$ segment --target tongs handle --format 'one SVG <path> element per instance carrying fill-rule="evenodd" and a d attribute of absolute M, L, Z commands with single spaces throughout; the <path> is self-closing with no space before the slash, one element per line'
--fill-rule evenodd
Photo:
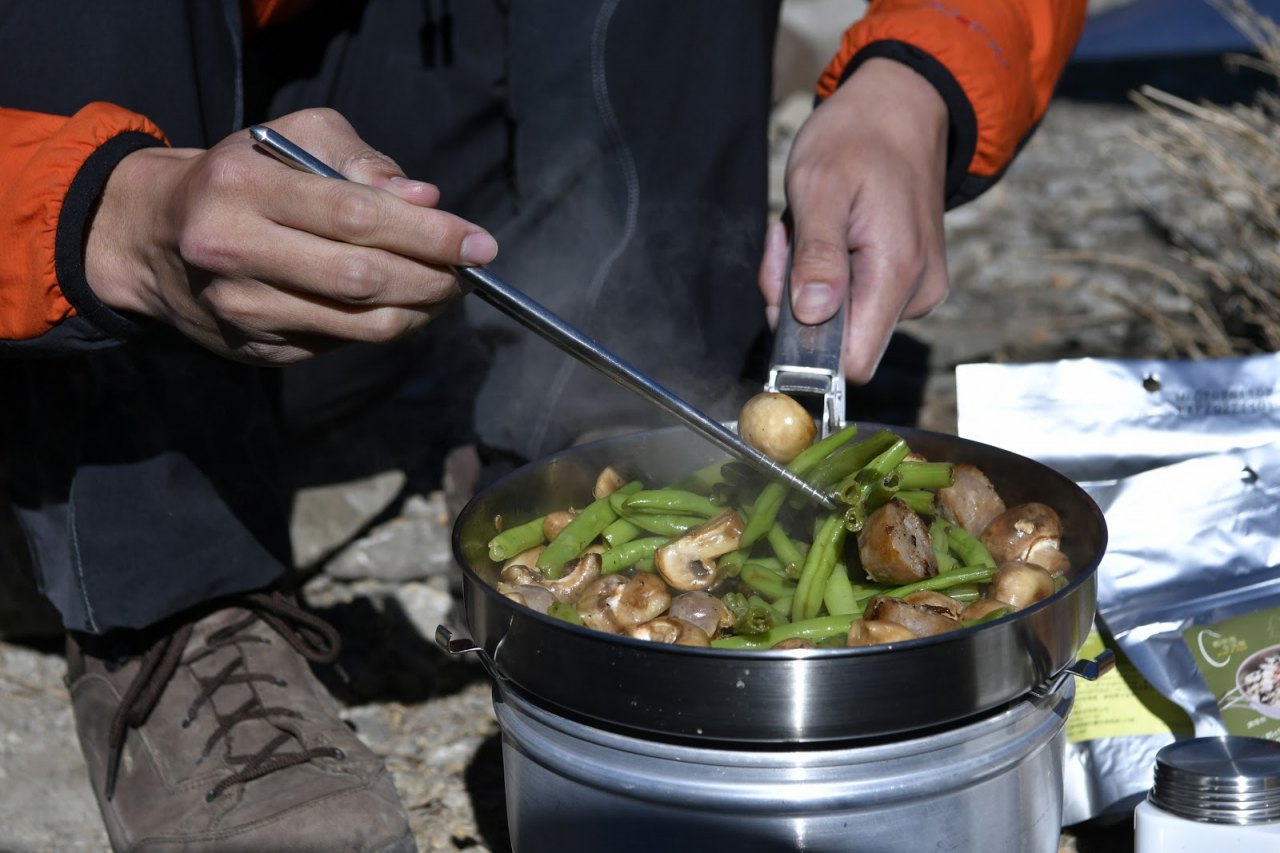
<path fill-rule="evenodd" d="M 795 318 L 791 305 L 792 249 L 789 253 L 782 292 L 772 358 L 765 390 L 793 395 L 810 394 L 823 396 L 821 433 L 824 438 L 845 426 L 845 376 L 842 358 L 842 346 L 848 300 L 847 292 L 841 294 L 839 309 L 833 317 L 820 324 L 805 324 Z"/>

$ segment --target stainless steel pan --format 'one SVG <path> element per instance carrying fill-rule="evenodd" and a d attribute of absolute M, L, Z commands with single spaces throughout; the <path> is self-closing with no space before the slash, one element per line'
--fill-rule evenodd
<path fill-rule="evenodd" d="M 1068 585 L 1052 598 L 1005 618 L 963 632 L 877 647 L 785 651 L 741 651 L 668 646 L 609 635 L 546 617 L 504 598 L 492 587 L 499 567 L 487 558 L 487 542 L 494 534 L 494 517 L 500 515 L 508 525 L 589 500 L 591 486 L 604 464 L 619 465 L 649 483 L 666 484 L 724 455 L 681 427 L 628 435 L 574 448 L 516 471 L 474 498 L 461 514 L 454 529 L 454 553 L 463 571 L 465 619 L 473 641 L 455 640 L 452 651 L 480 650 L 494 675 L 553 707 L 602 723 L 666 736 L 741 742 L 809 742 L 885 736 L 947 724 L 997 708 L 1028 693 L 1071 665 L 1094 619 L 1096 570 L 1106 544 L 1105 523 L 1096 505 L 1076 484 L 1041 464 L 996 448 L 942 434 L 891 427 L 929 459 L 973 463 L 986 471 L 1008 505 L 1037 500 L 1056 508 L 1064 524 L 1064 550 L 1073 562 Z M 861 437 L 883 427 L 859 424 Z"/>

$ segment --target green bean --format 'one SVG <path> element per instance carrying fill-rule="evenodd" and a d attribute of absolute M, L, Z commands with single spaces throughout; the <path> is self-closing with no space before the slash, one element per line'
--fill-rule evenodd
<path fill-rule="evenodd" d="M 898 439 L 893 445 L 877 456 L 862 469 L 871 473 L 871 475 L 883 477 L 888 475 L 901 464 L 905 457 L 911 452 L 904 439 Z"/>
<path fill-rule="evenodd" d="M 739 618 L 735 622 L 734 630 L 739 634 L 748 635 L 765 633 L 775 627 L 775 622 L 772 608 L 755 605 L 749 605 Z"/>
<path fill-rule="evenodd" d="M 945 572 L 955 568 L 958 564 L 956 560 L 950 553 L 947 532 L 948 521 L 940 517 L 935 517 L 931 523 L 929 529 L 932 548 L 937 561 L 939 572 Z"/>
<path fill-rule="evenodd" d="M 749 605 L 747 597 L 742 592 L 730 592 L 721 597 L 722 602 L 734 617 L 735 621 L 741 618 L 745 613 Z"/>
<path fill-rule="evenodd" d="M 865 525 L 866 519 L 866 511 L 864 506 L 860 503 L 856 503 L 846 508 L 844 516 L 844 524 L 847 532 L 855 534 L 859 533 Z"/>
<path fill-rule="evenodd" d="M 895 472 L 883 475 L 868 466 L 854 475 L 843 480 L 835 486 L 834 493 L 841 502 L 852 506 L 861 505 L 869 512 L 888 502 L 896 493 L 900 479 Z"/>
<path fill-rule="evenodd" d="M 916 513 L 922 515 L 934 515 L 936 511 L 936 492 L 922 489 L 900 489 L 893 495 Z"/>
<path fill-rule="evenodd" d="M 575 558 L 606 528 L 616 520 L 617 516 L 610 503 L 611 496 L 593 501 L 562 529 L 537 559 L 537 567 L 542 570 L 544 577 L 555 579 L 563 573 L 565 563 Z M 636 492 L 641 484 L 637 481 L 622 487 L 615 495 L 628 489 Z"/>
<path fill-rule="evenodd" d="M 855 473 L 894 444 L 899 438 L 888 431 L 881 431 L 860 442 L 843 447 L 829 455 L 813 468 L 806 479 L 817 488 L 824 489 Z"/>
<path fill-rule="evenodd" d="M 543 517 L 538 517 L 526 523 L 504 530 L 493 537 L 488 544 L 490 560 L 501 563 L 520 553 L 545 542 L 543 531 Z"/>
<path fill-rule="evenodd" d="M 717 572 L 729 577 L 738 577 L 741 568 L 749 556 L 750 548 L 741 548 L 719 557 L 717 561 Z"/>
<path fill-rule="evenodd" d="M 786 614 L 784 608 L 778 607 L 776 603 L 771 604 L 759 596 L 753 595 L 746 599 L 747 604 L 754 607 L 762 607 L 768 609 L 773 617 L 775 627 L 786 624 L 790 621 Z M 788 604 L 790 603 L 788 598 L 784 597 L 781 601 L 786 599 Z"/>
<path fill-rule="evenodd" d="M 751 547 L 772 527 L 787 496 L 787 487 L 781 483 L 771 482 L 760 490 L 760 497 L 755 500 L 755 509 L 742 533 L 742 545 Z M 794 474 L 804 475 L 832 452 L 858 433 L 858 427 L 853 423 L 838 432 L 833 433 L 816 444 L 811 444 L 787 464 L 787 470 Z"/>
<path fill-rule="evenodd" d="M 639 536 L 641 529 L 624 518 L 619 518 L 602 531 L 601 537 L 610 548 L 614 548 L 633 540 Z"/>
<path fill-rule="evenodd" d="M 704 494 L 708 494 L 715 485 L 724 479 L 722 468 L 729 462 L 725 461 L 718 461 L 701 469 L 683 478 L 670 486 L 670 488 Z"/>
<path fill-rule="evenodd" d="M 794 622 L 816 617 L 822 606 L 822 598 L 828 580 L 840 555 L 847 532 L 840 514 L 832 514 L 827 517 L 815 538 L 797 584 L 791 615 Z"/>
<path fill-rule="evenodd" d="M 768 600 L 776 600 L 784 596 L 794 594 L 796 590 L 796 584 L 782 575 L 759 565 L 748 563 L 741 567 L 738 578 L 741 583 Z"/>
<path fill-rule="evenodd" d="M 834 634 L 815 641 L 817 648 L 843 648 L 847 646 L 847 635 L 843 636 L 839 634 Z"/>
<path fill-rule="evenodd" d="M 948 522 L 946 526 L 946 531 L 950 550 L 954 552 L 961 564 L 970 566 L 983 565 L 995 566 L 995 562 L 987 548 L 977 539 L 964 530 L 960 525 Z"/>
<path fill-rule="evenodd" d="M 923 462 L 903 461 L 897 469 L 901 477 L 901 488 L 905 490 L 926 489 L 936 490 L 951 487 L 954 483 L 954 474 L 955 468 L 952 463 L 940 462 Z"/>
<path fill-rule="evenodd" d="M 651 556 L 643 558 L 635 563 L 634 568 L 634 572 L 657 573 L 655 559 Z"/>
<path fill-rule="evenodd" d="M 996 570 L 994 566 L 965 566 L 910 584 L 885 591 L 881 594 L 897 598 L 901 598 L 914 592 L 924 590 L 944 590 L 956 585 L 974 583 L 988 583 Z"/>
<path fill-rule="evenodd" d="M 847 568 L 842 560 L 837 562 L 828 580 L 823 596 L 823 600 L 829 615 L 843 615 L 861 612 L 861 608 L 854 596 L 854 590 L 848 575 Z"/>
<path fill-rule="evenodd" d="M 772 605 L 775 609 L 784 615 L 784 617 L 779 624 L 785 624 L 790 621 L 785 615 L 790 613 L 792 607 L 794 596 L 793 594 L 788 594 L 775 600 Z"/>
<path fill-rule="evenodd" d="M 775 557 L 769 557 L 759 556 L 757 557 L 749 557 L 746 561 L 747 563 L 765 568 L 780 575 L 787 576 L 786 566 L 782 561 Z"/>
<path fill-rule="evenodd" d="M 709 518 L 721 512 L 723 508 L 717 505 L 705 497 L 686 491 L 671 489 L 637 491 L 622 502 L 621 512 L 629 518 L 636 513 L 671 514 L 682 514 L 699 515 Z"/>
<path fill-rule="evenodd" d="M 780 525 L 775 523 L 770 529 L 767 535 L 768 541 L 777 556 L 786 567 L 794 566 L 797 572 L 803 565 L 805 557 L 796 545 L 787 535 Z"/>
<path fill-rule="evenodd" d="M 612 574 L 630 566 L 642 559 L 653 555 L 657 549 L 671 541 L 668 537 L 657 536 L 634 540 L 608 550 L 601 555 L 602 564 L 601 569 L 601 574 Z"/>
<path fill-rule="evenodd" d="M 716 639 L 711 642 L 712 647 L 731 649 L 767 649 L 784 640 L 796 637 L 807 637 L 815 641 L 841 633 L 847 634 L 853 621 L 861 617 L 856 614 L 820 617 L 775 627 L 766 633 L 746 636 L 738 635 Z"/>
<path fill-rule="evenodd" d="M 1000 619 L 1014 612 L 1013 607 L 1002 607 L 993 610 L 986 614 L 978 618 L 970 620 L 964 620 L 962 623 L 964 627 L 971 627 Z"/>
<path fill-rule="evenodd" d="M 573 605 L 565 602 L 555 601 L 550 606 L 547 611 L 547 615 L 560 620 L 580 626 L 584 624 L 579 613 Z"/>
<path fill-rule="evenodd" d="M 959 584 L 947 589 L 946 594 L 950 597 L 967 604 L 981 599 L 982 595 L 982 589 L 980 585 L 976 583 L 970 583 L 968 584 Z"/>
<path fill-rule="evenodd" d="M 649 533 L 671 537 L 678 537 L 686 531 L 703 523 L 706 519 L 699 516 L 673 515 L 652 515 L 645 513 L 638 513 L 627 518 L 630 523 L 644 531 Z"/>

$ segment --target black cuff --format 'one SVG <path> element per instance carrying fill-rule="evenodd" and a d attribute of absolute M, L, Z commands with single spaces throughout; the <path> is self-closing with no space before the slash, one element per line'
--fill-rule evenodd
<path fill-rule="evenodd" d="M 894 40 L 872 42 L 854 55 L 844 69 L 840 79 L 841 84 L 862 64 L 871 58 L 886 58 L 900 62 L 923 76 L 937 91 L 946 105 L 949 113 L 948 162 L 945 186 L 945 202 L 947 210 L 975 197 L 990 186 L 995 179 L 982 179 L 969 176 L 968 169 L 977 147 L 978 131 L 975 112 L 965 92 L 948 68 L 929 53 L 909 43 Z"/>
<path fill-rule="evenodd" d="M 101 302 L 89 285 L 85 274 L 83 252 L 88 220 L 112 171 L 126 155 L 143 148 L 163 146 L 163 142 L 150 134 L 140 131 L 126 131 L 108 140 L 86 159 L 74 178 L 64 199 L 58 223 L 55 244 L 55 270 L 58 282 L 64 295 L 80 316 L 113 337 L 122 339 L 134 336 L 143 328 L 140 324 L 114 311 Z"/>

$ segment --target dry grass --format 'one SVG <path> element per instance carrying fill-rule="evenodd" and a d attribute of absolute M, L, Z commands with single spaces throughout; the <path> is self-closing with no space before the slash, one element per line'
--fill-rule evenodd
<path fill-rule="evenodd" d="M 1193 282 L 1162 268 L 1147 271 L 1190 302 L 1191 310 L 1183 317 L 1158 316 L 1142 303 L 1129 304 L 1167 338 L 1170 350 L 1186 358 L 1211 358 L 1280 350 L 1280 94 L 1259 90 L 1251 103 L 1223 106 L 1210 103 L 1193 103 L 1151 87 L 1143 87 L 1131 98 L 1157 121 L 1155 132 L 1131 135 L 1134 142 L 1154 153 L 1171 173 L 1168 191 L 1159 198 L 1144 197 L 1142 205 L 1201 280 Z M 1280 25 L 1256 12 L 1245 0 L 1210 0 L 1228 20 L 1251 39 L 1261 56 L 1227 56 L 1228 63 L 1266 73 L 1280 81 Z M 1112 258 L 1095 261 L 1133 266 L 1133 259 Z"/>

